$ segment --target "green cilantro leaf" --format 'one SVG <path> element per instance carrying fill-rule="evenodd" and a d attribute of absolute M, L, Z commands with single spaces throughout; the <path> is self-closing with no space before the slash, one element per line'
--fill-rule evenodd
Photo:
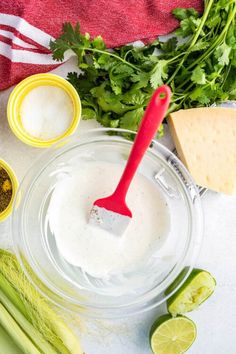
<path fill-rule="evenodd" d="M 139 90 L 135 90 L 137 91 L 133 91 L 127 92 L 125 93 L 122 98 L 122 102 L 123 102 L 128 105 L 143 106 L 145 106 L 147 102 L 150 98 L 148 94 Z"/>
<path fill-rule="evenodd" d="M 183 20 L 189 18 L 191 16 L 192 16 L 196 18 L 200 15 L 199 14 L 194 8 L 186 8 L 188 9 L 182 8 L 175 8 L 172 12 L 175 17 L 180 20 Z"/>
<path fill-rule="evenodd" d="M 167 71 L 168 65 L 168 61 L 164 60 L 159 60 L 157 64 L 155 66 L 152 72 L 150 80 L 151 85 L 153 89 L 155 89 L 159 86 L 163 84 L 163 79 L 167 79 L 168 76 Z"/>
<path fill-rule="evenodd" d="M 150 78 L 150 74 L 147 72 L 142 72 L 138 74 L 136 73 L 131 75 L 130 80 L 135 83 L 135 88 L 136 90 L 142 88 L 146 88 L 148 86 Z"/>
<path fill-rule="evenodd" d="M 215 56 L 217 59 L 219 64 L 222 65 L 228 65 L 229 63 L 229 56 L 231 51 L 231 47 L 229 47 L 224 41 L 224 43 L 217 47 L 215 51 Z"/>
<path fill-rule="evenodd" d="M 95 48 L 99 50 L 103 50 L 106 49 L 106 46 L 101 36 L 96 36 L 98 37 L 95 37 L 91 43 L 91 45 Z"/>
<path fill-rule="evenodd" d="M 180 28 L 178 28 L 175 32 L 175 33 L 177 36 L 181 36 L 185 38 L 186 37 L 194 33 L 195 33 L 196 29 L 200 24 L 200 20 L 199 18 L 197 19 L 193 17 L 189 17 L 184 19 L 183 19 L 180 24 Z"/>
<path fill-rule="evenodd" d="M 165 125 L 161 124 L 155 137 L 156 138 L 158 139 L 164 136 L 164 126 Z"/>
<path fill-rule="evenodd" d="M 95 119 L 96 117 L 96 113 L 93 109 L 89 108 L 84 108 L 82 112 L 82 116 L 84 120 Z"/>
<path fill-rule="evenodd" d="M 171 52 L 175 50 L 177 46 L 177 42 L 178 42 L 176 37 L 172 37 L 170 38 L 165 42 L 161 42 L 160 45 L 162 51 L 166 53 L 167 53 Z"/>
<path fill-rule="evenodd" d="M 102 125 L 106 127 L 115 128 L 117 128 L 119 125 L 119 120 L 117 119 L 113 119 L 111 112 L 107 112 L 98 117 L 98 122 Z"/>
<path fill-rule="evenodd" d="M 203 40 L 199 40 L 193 47 L 189 48 L 189 52 L 191 53 L 197 51 L 201 51 L 207 49 L 210 45 L 210 43 L 205 41 L 202 39 Z"/>
<path fill-rule="evenodd" d="M 210 101 L 209 97 L 205 94 L 202 94 L 204 95 L 199 96 L 198 101 L 201 105 L 207 105 L 211 102 Z"/>
<path fill-rule="evenodd" d="M 126 113 L 121 117 L 120 122 L 120 127 L 124 129 L 135 131 L 137 131 L 139 125 L 142 118 L 144 114 L 144 109 L 142 108 L 137 108 L 139 109 L 132 110 Z"/>
<path fill-rule="evenodd" d="M 204 70 L 199 66 L 197 66 L 193 71 L 191 77 L 191 81 L 192 81 L 197 84 L 202 85 L 204 85 L 206 82 L 206 75 Z"/>

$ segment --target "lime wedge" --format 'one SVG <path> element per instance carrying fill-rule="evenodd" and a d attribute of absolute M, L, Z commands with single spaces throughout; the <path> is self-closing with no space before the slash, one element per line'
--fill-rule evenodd
<path fill-rule="evenodd" d="M 172 317 L 169 313 L 168 315 L 164 315 L 157 319 L 157 320 L 153 325 L 150 332 L 150 345 L 152 350 L 154 354 L 181 354 L 187 351 L 194 341 L 196 337 L 196 327 L 193 321 L 184 316 Z"/>
<path fill-rule="evenodd" d="M 187 280 L 171 298 L 167 300 L 167 304 L 168 310 L 172 315 L 183 314 L 191 311 L 195 309 L 207 299 L 214 291 L 216 284 L 215 280 L 210 273 L 204 270 L 200 269 L 193 269 Z M 178 284 L 178 277 L 173 284 L 169 288 L 173 290 L 174 286 Z M 169 293 L 167 288 L 166 293 Z"/>

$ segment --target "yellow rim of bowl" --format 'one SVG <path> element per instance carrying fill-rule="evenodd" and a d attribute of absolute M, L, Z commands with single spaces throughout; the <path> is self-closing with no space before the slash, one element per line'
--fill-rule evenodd
<path fill-rule="evenodd" d="M 2 221 L 6 219 L 11 213 L 12 212 L 13 204 L 16 194 L 18 186 L 18 181 L 15 174 L 12 169 L 4 160 L 0 159 L 0 167 L 4 169 L 8 174 L 12 184 L 12 195 L 10 203 L 4 211 L 0 213 L 0 221 Z"/>
<path fill-rule="evenodd" d="M 10 127 L 13 132 L 20 140 L 29 145 L 42 148 L 44 147 L 48 147 L 66 137 L 74 133 L 79 123 L 81 116 L 81 103 L 80 98 L 77 92 L 73 86 L 66 80 L 58 75 L 52 74 L 38 74 L 30 76 L 19 83 L 14 89 L 11 94 L 9 98 L 7 109 L 7 114 L 8 120 Z M 69 128 L 61 135 L 53 139 L 47 140 L 41 140 L 30 135 L 27 132 L 23 127 L 21 121 L 20 112 L 20 108 L 23 100 L 28 93 L 33 89 L 40 86 L 55 86 L 64 90 L 70 97 L 72 101 L 74 110 L 74 116 L 71 124 Z"/>

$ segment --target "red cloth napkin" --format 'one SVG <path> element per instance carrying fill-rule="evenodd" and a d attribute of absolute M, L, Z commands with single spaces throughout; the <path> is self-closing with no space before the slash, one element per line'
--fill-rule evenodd
<path fill-rule="evenodd" d="M 80 22 L 82 31 L 88 32 L 92 35 L 102 35 L 108 47 L 118 46 L 138 40 L 149 40 L 172 31 L 178 26 L 178 22 L 171 14 L 171 10 L 177 7 L 194 7 L 198 10 L 202 11 L 202 0 L 175 0 L 169 1 L 161 0 L 50 0 L 0 0 L 0 90 L 5 89 L 32 74 L 51 70 L 58 65 L 52 60 L 48 46 L 50 38 L 55 38 L 60 34 L 62 23 L 68 21 L 73 23 Z"/>

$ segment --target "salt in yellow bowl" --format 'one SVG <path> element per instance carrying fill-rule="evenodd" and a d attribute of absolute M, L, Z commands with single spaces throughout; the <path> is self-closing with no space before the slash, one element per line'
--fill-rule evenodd
<path fill-rule="evenodd" d="M 15 87 L 10 96 L 8 102 L 7 111 L 8 121 L 11 129 L 16 136 L 23 142 L 29 145 L 42 148 L 51 146 L 53 144 L 70 135 L 73 134 L 77 127 L 81 117 L 81 104 L 79 95 L 75 89 L 68 81 L 61 77 L 50 73 L 45 74 L 39 74 L 33 75 L 27 78 L 22 81 Z M 31 136 L 24 128 L 22 123 L 20 114 L 21 108 L 22 103 L 27 94 L 33 89 L 41 86 L 54 86 L 63 89 L 69 96 L 73 104 L 73 108 L 74 112 L 73 117 L 71 124 L 67 130 L 61 135 L 49 140 L 42 140 L 38 138 Z"/>
<path fill-rule="evenodd" d="M 13 204 L 18 187 L 18 181 L 12 169 L 4 160 L 0 159 L 0 168 L 2 168 L 6 171 L 9 176 L 12 186 L 12 195 L 11 200 L 6 209 L 4 210 L 0 214 L 0 222 L 5 220 L 11 213 L 13 208 Z"/>

